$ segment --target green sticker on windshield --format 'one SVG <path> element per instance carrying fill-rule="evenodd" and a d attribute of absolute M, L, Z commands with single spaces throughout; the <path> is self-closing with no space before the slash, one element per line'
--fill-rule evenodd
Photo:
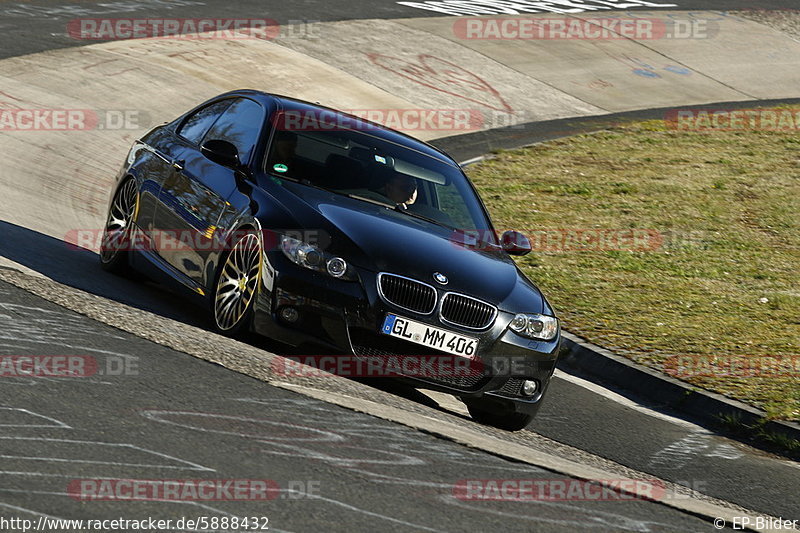
<path fill-rule="evenodd" d="M 277 164 L 273 166 L 274 170 L 279 173 L 284 173 L 288 171 L 288 167 L 286 165 L 282 164 Z"/>

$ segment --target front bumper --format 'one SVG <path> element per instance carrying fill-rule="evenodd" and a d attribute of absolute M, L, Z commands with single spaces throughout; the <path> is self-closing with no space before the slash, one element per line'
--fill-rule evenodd
<path fill-rule="evenodd" d="M 359 281 L 346 282 L 294 265 L 279 250 L 265 253 L 262 285 L 256 305 L 253 327 L 256 333 L 299 348 L 307 355 L 320 355 L 320 350 L 333 354 L 345 354 L 363 357 L 383 357 L 401 355 L 436 355 L 442 353 L 423 346 L 379 333 L 386 314 L 391 313 L 447 330 L 478 338 L 477 356 L 482 364 L 483 373 L 468 376 L 400 377 L 417 387 L 431 389 L 465 398 L 482 398 L 497 404 L 497 410 L 532 414 L 536 411 L 554 370 L 561 336 L 551 341 L 531 340 L 520 336 L 507 328 L 514 314 L 500 311 L 489 329 L 479 332 L 440 322 L 436 313 L 426 316 L 398 308 L 384 301 L 377 292 L 376 273 L 357 268 Z M 534 379 L 540 384 L 534 396 L 522 396 L 522 379 Z M 293 324 L 281 318 L 280 311 L 289 305 L 296 310 L 299 317 Z"/>

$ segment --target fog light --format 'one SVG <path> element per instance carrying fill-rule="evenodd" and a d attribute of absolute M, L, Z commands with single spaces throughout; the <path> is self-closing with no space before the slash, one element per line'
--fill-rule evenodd
<path fill-rule="evenodd" d="M 342 259 L 338 257 L 334 257 L 327 262 L 327 270 L 330 275 L 337 278 L 342 277 L 346 273 L 347 267 L 347 263 Z"/>
<path fill-rule="evenodd" d="M 538 388 L 537 381 L 533 380 L 524 380 L 522 387 L 522 391 L 523 395 L 528 396 L 533 396 L 537 392 Z"/>
<path fill-rule="evenodd" d="M 281 319 L 287 322 L 292 323 L 296 322 L 299 318 L 299 312 L 293 307 L 285 307 L 281 309 L 280 314 Z"/>

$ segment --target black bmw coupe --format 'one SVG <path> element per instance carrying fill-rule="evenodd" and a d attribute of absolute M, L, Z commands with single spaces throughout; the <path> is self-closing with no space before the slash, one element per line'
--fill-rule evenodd
<path fill-rule="evenodd" d="M 99 259 L 104 269 L 118 273 L 132 269 L 185 290 L 208 306 L 216 329 L 230 335 L 249 330 L 312 353 L 338 354 L 343 358 L 439 358 L 454 361 L 447 371 L 408 372 L 405 364 L 394 375 L 419 387 L 459 396 L 477 421 L 511 430 L 525 428 L 538 410 L 555 367 L 561 332 L 552 308 L 537 287 L 524 276 L 510 256 L 531 252 L 530 242 L 514 230 L 498 236 L 476 191 L 455 160 L 428 144 L 354 116 L 314 104 L 251 90 L 240 90 L 215 97 L 169 123 L 153 129 L 133 145 L 114 185 Z"/>

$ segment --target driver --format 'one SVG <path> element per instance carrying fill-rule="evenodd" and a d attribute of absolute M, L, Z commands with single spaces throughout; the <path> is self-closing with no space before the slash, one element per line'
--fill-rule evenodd
<path fill-rule="evenodd" d="M 348 189 L 342 190 L 343 193 L 382 203 L 390 203 L 403 209 L 407 209 L 411 205 L 415 203 L 417 199 L 417 180 L 411 176 L 386 169 L 387 172 L 382 172 L 379 179 L 383 179 L 383 183 L 379 188 L 361 189 Z M 390 175 L 386 178 L 385 174 L 390 172 Z"/>
<path fill-rule="evenodd" d="M 276 137 L 273 158 L 273 163 L 281 163 L 290 166 L 294 159 L 298 141 L 297 134 L 290 132 L 282 132 Z"/>
<path fill-rule="evenodd" d="M 401 205 L 404 209 L 409 205 L 414 204 L 417 198 L 417 187 L 416 180 L 412 177 L 405 174 L 398 173 L 394 173 L 379 191 L 382 194 L 396 204 Z"/>

